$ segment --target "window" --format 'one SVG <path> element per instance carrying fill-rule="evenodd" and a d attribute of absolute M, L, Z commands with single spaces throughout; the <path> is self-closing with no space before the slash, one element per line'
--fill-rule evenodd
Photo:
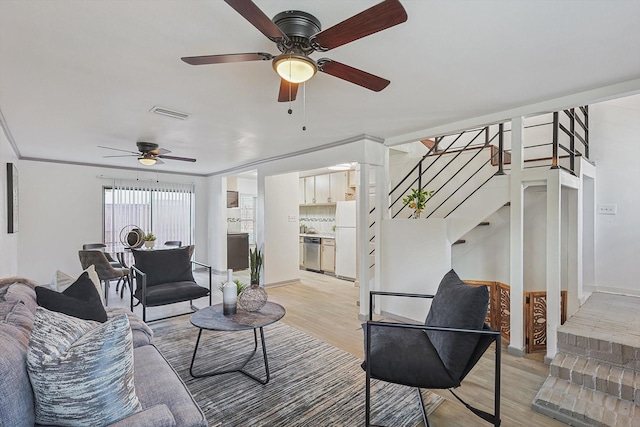
<path fill-rule="evenodd" d="M 251 195 L 242 195 L 241 193 L 239 202 L 240 212 L 240 231 L 245 232 L 249 234 L 249 244 L 254 245 L 256 240 L 255 231 L 255 213 L 256 197 Z"/>
<path fill-rule="evenodd" d="M 115 181 L 113 187 L 105 187 L 103 196 L 104 202 L 104 240 L 107 245 L 121 246 L 122 234 L 137 226 L 145 232 L 155 234 L 160 244 L 169 240 L 181 240 L 183 245 L 189 245 L 193 242 L 194 204 L 193 185 L 169 184 L 136 181 L 132 182 Z"/>

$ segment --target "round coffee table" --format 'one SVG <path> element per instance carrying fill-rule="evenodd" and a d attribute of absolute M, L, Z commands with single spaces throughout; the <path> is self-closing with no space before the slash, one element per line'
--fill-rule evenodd
<path fill-rule="evenodd" d="M 238 308 L 235 315 L 224 315 L 221 303 L 201 309 L 192 315 L 190 319 L 191 323 L 200 329 L 198 335 L 190 366 L 190 373 L 192 377 L 197 378 L 219 375 L 234 372 L 239 372 L 252 379 L 262 384 L 268 384 L 270 377 L 263 327 L 276 322 L 285 315 L 285 310 L 281 305 L 268 301 L 261 310 L 254 312 L 248 312 Z M 254 349 L 239 367 L 232 369 L 198 374 L 194 374 L 193 367 L 203 329 L 217 331 L 240 331 L 253 329 L 254 335 Z M 246 365 L 256 353 L 258 344 L 257 329 L 260 331 L 261 343 L 266 374 L 266 379 L 261 379 L 243 370 Z"/>

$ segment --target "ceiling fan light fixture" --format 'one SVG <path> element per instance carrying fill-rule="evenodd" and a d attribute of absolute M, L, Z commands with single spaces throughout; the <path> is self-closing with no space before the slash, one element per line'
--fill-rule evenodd
<path fill-rule="evenodd" d="M 283 54 L 274 58 L 273 63 L 273 68 L 283 79 L 296 84 L 304 82 L 312 78 L 316 73 L 318 69 L 315 61 L 305 56 L 296 54 Z"/>
<path fill-rule="evenodd" d="M 157 163 L 157 159 L 154 156 L 147 153 L 139 157 L 138 156 L 138 160 L 142 165 L 149 166 L 155 165 Z"/>

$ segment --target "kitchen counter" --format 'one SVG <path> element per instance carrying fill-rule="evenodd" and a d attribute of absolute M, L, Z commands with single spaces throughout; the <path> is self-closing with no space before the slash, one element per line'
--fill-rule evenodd
<path fill-rule="evenodd" d="M 300 233 L 299 236 L 302 237 L 317 237 L 325 239 L 335 239 L 335 235 L 333 234 L 322 234 L 314 233 L 316 234 L 304 233 Z"/>

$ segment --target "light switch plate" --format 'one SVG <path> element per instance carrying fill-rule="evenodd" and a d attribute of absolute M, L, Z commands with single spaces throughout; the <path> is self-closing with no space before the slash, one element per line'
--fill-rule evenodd
<path fill-rule="evenodd" d="M 291 222 L 295 222 L 297 221 L 297 217 L 295 216 L 289 215 L 288 217 L 288 221 Z"/>
<path fill-rule="evenodd" d="M 617 205 L 615 204 L 599 204 L 597 208 L 597 212 L 598 214 L 609 215 L 616 215 L 617 213 Z"/>

